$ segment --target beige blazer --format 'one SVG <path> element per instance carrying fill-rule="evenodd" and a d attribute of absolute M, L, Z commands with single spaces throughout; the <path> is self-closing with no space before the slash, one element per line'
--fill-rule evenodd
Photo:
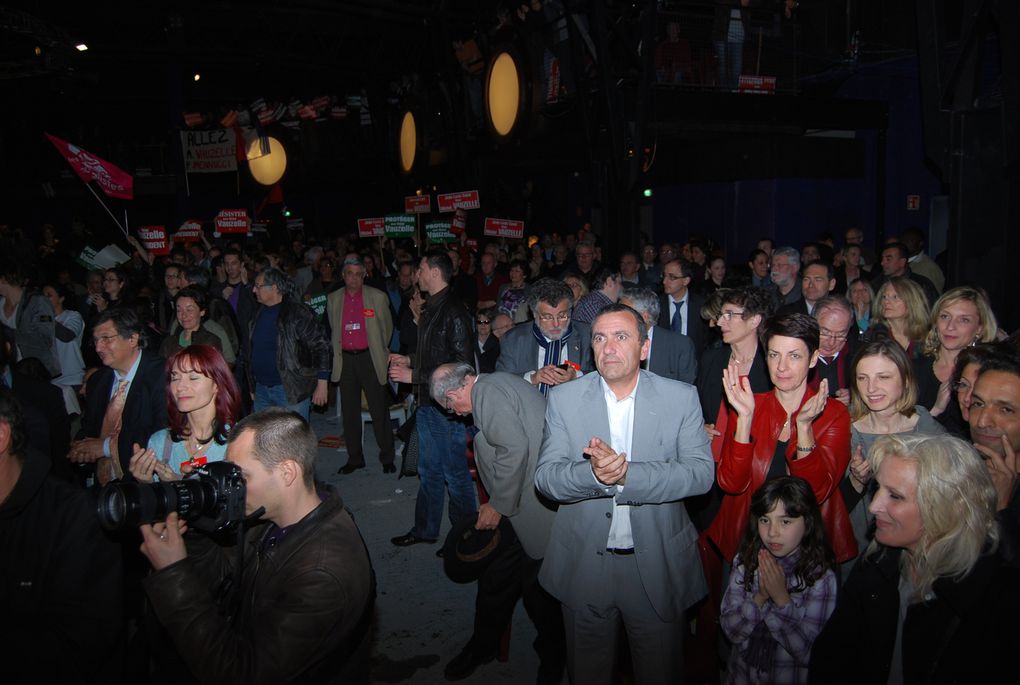
<path fill-rule="evenodd" d="M 373 310 L 374 316 L 365 316 L 365 324 L 371 358 L 379 384 L 387 383 L 388 359 L 388 345 L 391 338 L 393 327 L 389 298 L 385 293 L 373 287 L 363 286 L 362 291 L 365 310 Z M 329 294 L 327 301 L 327 313 L 331 329 L 330 340 L 333 352 L 332 381 L 339 382 L 342 369 L 342 357 L 340 341 L 344 311 L 343 307 L 346 287 Z"/>

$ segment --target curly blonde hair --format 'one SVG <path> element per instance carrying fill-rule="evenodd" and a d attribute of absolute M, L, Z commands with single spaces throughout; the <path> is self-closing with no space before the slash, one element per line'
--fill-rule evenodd
<path fill-rule="evenodd" d="M 876 474 L 885 458 L 903 459 L 915 465 L 917 485 L 916 498 L 922 526 L 922 537 L 911 553 L 903 556 L 900 564 L 912 565 L 914 583 L 913 601 L 918 601 L 930 592 L 935 580 L 944 577 L 959 579 L 967 575 L 984 552 L 994 551 L 1000 537 L 995 517 L 997 497 L 993 481 L 978 452 L 971 444 L 959 438 L 942 435 L 900 434 L 883 436 L 876 441 L 868 455 L 869 464 Z M 870 556 L 882 549 L 882 545 L 874 540 L 865 553 Z"/>
<path fill-rule="evenodd" d="M 925 339 L 924 352 L 937 358 L 941 347 L 941 341 L 937 328 L 938 319 L 943 309 L 959 302 L 965 301 L 973 303 L 977 310 L 981 325 L 980 332 L 974 343 L 988 343 L 994 341 L 998 330 L 997 321 L 989 303 L 987 295 L 982 289 L 968 286 L 960 286 L 945 292 L 938 300 L 932 309 L 930 321 L 930 329 Z"/>

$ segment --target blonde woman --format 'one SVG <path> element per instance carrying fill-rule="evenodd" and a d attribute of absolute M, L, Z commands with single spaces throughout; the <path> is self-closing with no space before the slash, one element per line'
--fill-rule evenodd
<path fill-rule="evenodd" d="M 921 356 L 924 342 L 930 327 L 930 312 L 924 292 L 917 284 L 905 277 L 893 277 L 881 286 L 874 300 L 870 325 L 865 340 L 873 340 L 883 335 L 894 338 L 912 359 Z"/>
<path fill-rule="evenodd" d="M 915 374 L 918 386 L 918 403 L 929 409 L 934 416 L 939 416 L 951 410 L 952 382 L 957 359 L 961 351 L 972 345 L 994 341 L 997 330 L 997 322 L 984 291 L 973 287 L 964 286 L 951 289 L 941 296 L 932 310 L 931 328 L 925 340 L 924 355 L 914 362 Z"/>
<path fill-rule="evenodd" d="M 869 508 L 876 521 L 876 537 L 844 585 L 836 609 L 811 648 L 810 681 L 828 684 L 906 682 L 944 683 L 957 682 L 980 683 L 1001 681 L 1005 673 L 1015 672 L 1016 620 L 1020 606 L 1020 570 L 1008 567 L 994 552 L 1000 538 L 995 519 L 996 491 L 988 471 L 976 449 L 964 440 L 948 436 L 888 435 L 878 439 L 868 458 L 878 486 Z"/>

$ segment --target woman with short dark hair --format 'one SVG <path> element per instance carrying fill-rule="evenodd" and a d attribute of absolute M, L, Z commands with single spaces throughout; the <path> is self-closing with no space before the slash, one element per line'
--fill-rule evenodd
<path fill-rule="evenodd" d="M 857 556 L 857 547 L 844 502 L 837 491 L 850 459 L 850 421 L 848 411 L 841 403 L 828 401 L 827 381 L 823 379 L 817 392 L 810 390 L 807 376 L 817 362 L 819 327 L 814 318 L 801 314 L 793 314 L 770 320 L 762 336 L 773 391 L 755 394 L 747 377 L 742 375 L 736 362 L 723 371 L 723 388 L 730 408 L 728 424 L 734 428 L 725 433 L 717 470 L 717 482 L 724 495 L 720 510 L 708 530 L 708 536 L 728 561 L 732 559 L 747 521 L 751 494 L 770 478 L 791 475 L 805 479 L 815 492 L 837 562 L 845 561 Z"/>

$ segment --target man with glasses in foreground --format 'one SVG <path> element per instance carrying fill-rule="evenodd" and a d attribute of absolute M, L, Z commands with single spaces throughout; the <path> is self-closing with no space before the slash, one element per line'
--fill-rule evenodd
<path fill-rule="evenodd" d="M 838 296 L 829 296 L 820 299 L 815 303 L 813 316 L 819 325 L 820 333 L 819 358 L 808 385 L 816 391 L 822 379 L 828 379 L 829 396 L 840 401 L 845 405 L 849 404 L 850 371 L 851 361 L 856 350 L 857 338 L 848 336 L 854 319 L 852 307 L 845 298 Z"/>
<path fill-rule="evenodd" d="M 529 304 L 535 321 L 520 323 L 504 335 L 500 342 L 500 354 L 495 370 L 521 376 L 539 388 L 544 396 L 549 388 L 569 381 L 593 369 L 590 342 L 590 329 L 587 324 L 571 321 L 573 294 L 566 284 L 556 279 L 544 278 L 532 284 Z"/>
<path fill-rule="evenodd" d="M 95 479 L 99 486 L 125 475 L 129 460 L 140 445 L 146 445 L 152 433 L 167 426 L 167 414 L 165 388 L 166 382 L 163 360 L 156 354 L 144 349 L 146 340 L 142 332 L 142 324 L 132 309 L 112 308 L 100 314 L 93 328 L 93 336 L 96 352 L 104 366 L 91 375 L 87 383 L 81 430 L 68 455 L 70 462 L 95 465 Z M 87 474 L 86 481 L 92 481 L 92 474 Z"/>

